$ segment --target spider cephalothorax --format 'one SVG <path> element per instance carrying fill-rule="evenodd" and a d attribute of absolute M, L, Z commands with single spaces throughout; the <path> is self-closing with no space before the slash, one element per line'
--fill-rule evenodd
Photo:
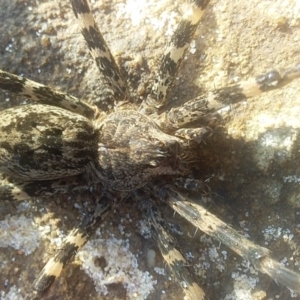
<path fill-rule="evenodd" d="M 49 261 L 34 283 L 27 299 L 39 299 L 106 217 L 121 200 L 128 197 L 134 199 L 148 220 L 161 252 L 188 298 L 193 299 L 205 299 L 204 291 L 200 288 L 179 248 L 177 241 L 171 234 L 169 226 L 158 209 L 159 202 L 164 202 L 181 215 L 197 228 L 216 238 L 253 264 L 256 268 L 299 293 L 299 274 L 290 271 L 272 259 L 267 249 L 256 245 L 208 212 L 198 203 L 191 201 L 192 195 L 201 198 L 209 198 L 209 189 L 202 181 L 194 179 L 192 175 L 193 153 L 200 143 L 214 135 L 213 127 L 217 122 L 221 109 L 229 104 L 236 103 L 254 95 L 281 87 L 300 76 L 300 65 L 279 72 L 273 71 L 251 80 L 215 90 L 190 100 L 179 107 L 165 108 L 173 104 L 169 95 L 182 60 L 208 2 L 204 0 L 193 1 L 170 41 L 162 59 L 158 74 L 151 90 L 138 107 L 130 95 L 130 91 L 93 18 L 86 1 L 73 0 L 71 3 L 76 17 L 81 23 L 83 36 L 102 75 L 114 92 L 114 110 L 105 112 L 95 106 L 37 83 L 0 70 L 0 88 L 26 97 L 38 103 L 14 107 L 0 112 L 0 170 L 4 177 L 0 187 L 0 200 L 23 200 L 37 196 L 42 197 L 79 192 L 91 191 L 96 200 L 94 206 L 66 238 L 63 245 Z"/>
<path fill-rule="evenodd" d="M 178 156 L 185 144 L 178 138 L 164 133 L 158 127 L 150 118 L 138 112 L 127 110 L 113 113 L 103 120 L 100 125 L 98 150 L 99 156 L 99 176 L 105 184 L 112 188 L 116 188 L 119 190 L 132 190 L 143 186 L 153 178 L 160 175 L 167 175 L 182 174 L 183 171 L 176 162 Z"/>

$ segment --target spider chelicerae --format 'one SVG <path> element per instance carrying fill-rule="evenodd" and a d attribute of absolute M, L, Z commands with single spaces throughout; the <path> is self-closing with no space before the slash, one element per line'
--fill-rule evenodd
<path fill-rule="evenodd" d="M 179 153 L 176 152 L 176 156 L 177 154 L 180 158 L 180 150 L 179 148 Z M 78 181 L 79 179 L 79 184 L 82 183 L 80 178 L 76 178 Z M 160 190 L 160 191 L 164 191 L 164 190 L 159 184 Z M 193 147 L 193 145 L 189 145 L 189 146 L 188 150 Z M 178 181 L 177 184 L 178 185 L 180 186 L 181 182 L 182 181 Z M 168 182 L 167 177 L 164 178 L 167 180 L 168 184 L 169 182 L 169 180 Z M 154 190 L 154 187 L 151 186 L 151 188 L 153 188 L 152 191 Z M 53 112 L 55 112 L 55 109 L 53 109 Z M 209 131 L 209 136 L 210 134 L 210 132 L 211 128 Z M 203 132 L 200 132 L 201 135 L 203 133 Z M 179 178 L 180 178 L 180 176 L 176 176 Z M 194 183 L 197 183 L 195 180 Z M 203 194 L 206 196 L 206 193 Z M 205 133 L 207 133 L 207 131 L 204 132 Z M 201 136 L 201 140 L 203 137 Z M 142 197 L 143 199 L 143 195 L 141 195 Z M 202 140 L 205 141 L 205 139 Z M 178 149 L 175 150 L 178 151 Z M 189 187 L 192 188 L 192 186 Z M 149 207 L 146 208 L 149 209 Z M 163 222 L 162 219 L 161 222 Z M 181 187 L 176 187 L 179 188 Z M 176 198 L 174 195 L 173 196 Z M 176 266 L 179 267 L 181 266 Z M 185 147 L 184 145 L 183 147 Z"/>

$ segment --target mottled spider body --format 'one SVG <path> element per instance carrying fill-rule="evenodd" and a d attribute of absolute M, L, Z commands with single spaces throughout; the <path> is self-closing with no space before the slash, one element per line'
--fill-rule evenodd
<path fill-rule="evenodd" d="M 51 114 L 51 118 L 49 121 L 49 109 L 43 105 L 29 105 L 22 107 L 9 109 L 1 113 L 2 122 L 1 131 L 1 163 L 3 172 L 13 178 L 25 181 L 38 180 L 46 180 L 79 174 L 85 171 L 87 165 L 98 158 L 97 151 L 97 145 L 98 139 L 95 131 L 91 123 L 86 118 L 75 115 L 59 108 L 54 108 Z"/>
<path fill-rule="evenodd" d="M 2 111 L 1 118 L 6 121 L 1 123 L 1 171 L 13 178 L 27 182 L 36 180 L 40 181 L 60 178 L 85 173 L 92 183 L 103 182 L 105 186 L 120 191 L 125 190 L 129 191 L 143 186 L 156 176 L 163 175 L 184 174 L 183 170 L 176 164 L 176 152 L 180 146 L 180 139 L 163 133 L 153 121 L 143 114 L 129 110 L 113 113 L 106 117 L 90 123 L 86 118 L 72 114 L 65 110 L 58 108 L 51 108 L 51 117 L 49 121 L 49 107 L 42 105 L 29 105 Z"/>
<path fill-rule="evenodd" d="M 211 107 L 207 107 L 205 102 L 201 98 L 195 102 L 191 102 L 182 108 L 171 110 L 172 114 L 167 113 L 160 116 L 151 116 L 155 123 L 148 117 L 136 112 L 123 110 L 119 107 L 119 112 L 113 113 L 105 117 L 101 115 L 96 117 L 92 126 L 88 121 L 83 121 L 87 128 L 90 145 L 82 146 L 86 149 L 80 149 L 81 143 L 78 144 L 78 153 L 75 146 L 71 151 L 59 151 L 59 145 L 61 141 L 65 142 L 65 138 L 55 141 L 43 141 L 45 137 L 51 136 L 51 126 L 45 128 L 47 134 L 43 134 L 40 127 L 36 126 L 38 130 L 34 142 L 37 142 L 33 148 L 42 158 L 44 163 L 50 168 L 48 177 L 44 177 L 43 168 L 36 168 L 36 172 L 31 166 L 30 161 L 24 161 L 24 165 L 20 164 L 23 160 L 19 160 L 20 149 L 6 146 L 8 136 L 6 136 L 2 143 L 5 154 L 2 154 L 3 173 L 14 179 L 18 179 L 22 174 L 24 166 L 26 170 L 23 176 L 29 180 L 52 180 L 56 178 L 60 179 L 64 176 L 76 176 L 81 175 L 75 179 L 79 184 L 77 188 L 82 184 L 83 189 L 88 181 L 88 186 L 101 182 L 105 188 L 111 188 L 116 191 L 123 190 L 132 190 L 138 187 L 143 186 L 158 175 L 171 174 L 183 175 L 187 172 L 178 168 L 178 163 L 177 158 L 184 162 L 183 150 L 187 150 L 189 145 L 191 148 L 193 145 L 184 141 L 183 136 L 187 136 L 187 141 L 193 137 L 188 130 L 184 131 L 180 131 L 179 123 L 184 128 L 185 124 L 191 123 L 196 119 L 201 121 L 201 114 L 209 119 L 211 118 L 208 113 Z M 170 183 L 162 177 L 161 185 L 156 185 L 148 184 L 145 195 L 139 191 L 131 195 L 141 199 L 146 199 L 150 189 L 157 198 L 167 202 L 169 201 L 161 192 L 165 184 Z M 164 229 L 164 223 L 153 209 L 152 214 L 152 220 L 154 228 L 158 231 L 157 236 L 158 241 L 162 243 L 162 248 L 171 241 L 163 241 L 160 225 Z M 58 192 L 65 183 L 60 180 L 55 182 L 55 187 L 51 186 L 51 191 L 47 190 L 48 186 L 42 186 L 38 195 L 47 195 L 51 192 Z M 69 126 L 61 126 L 60 130 L 77 129 L 76 120 L 71 121 L 72 117 L 66 113 L 62 113 L 65 119 L 69 120 Z M 223 90 L 228 96 L 228 92 L 237 93 L 236 87 L 227 89 L 221 89 L 220 91 L 212 92 L 212 96 L 216 95 L 220 95 L 220 99 L 223 100 Z M 101 218 L 103 212 L 110 209 L 110 204 L 104 200 L 100 205 L 99 210 L 104 209 L 98 216 Z M 75 130 L 74 140 L 70 139 L 71 145 L 75 141 L 85 140 L 86 135 L 82 136 Z M 150 104 L 150 109 L 152 103 L 161 103 L 165 101 L 163 96 L 159 96 L 157 101 L 152 99 L 143 103 Z M 66 166 L 58 166 L 59 162 L 58 157 L 64 157 L 63 154 L 67 154 Z M 203 136 L 207 131 L 195 132 L 197 141 L 197 132 L 200 143 L 203 139 Z M 181 195 L 171 190 L 166 191 L 175 199 Z M 56 138 L 58 132 L 56 127 L 60 122 L 53 122 L 53 126 Z M 22 187 L 28 194 L 28 187 L 34 187 L 30 184 L 26 184 Z M 151 208 L 145 206 L 144 211 L 147 211 L 151 220 Z M 263 251 L 258 256 L 264 257 L 269 254 Z M 285 72 L 283 78 L 289 79 L 289 72 Z M 27 158 L 28 154 L 21 148 L 22 155 Z M 238 88 L 240 91 L 244 92 L 245 85 Z M 116 90 L 126 93 L 126 89 L 121 88 Z M 96 153 L 101 153 L 99 164 Z M 142 107 L 141 112 L 148 112 L 147 109 Z M 14 149 L 16 150 L 15 156 L 10 156 Z M 163 224 L 155 223 L 156 219 L 160 220 Z M 69 246 L 73 246 L 73 241 L 69 240 Z M 51 145 L 56 145 L 53 149 L 56 153 L 52 152 Z M 253 90 L 250 82 L 250 96 Z M 28 137 L 24 136 L 24 141 L 28 142 Z M 158 88 L 160 90 L 159 95 L 163 94 L 162 89 Z M 87 155 L 78 155 L 81 151 Z M 181 269 L 179 265 L 175 265 L 175 268 Z M 15 111 L 9 114 L 9 116 L 14 115 Z M 164 130 L 158 130 L 157 125 Z M 44 274 L 49 275 L 48 269 Z M 16 157 L 19 161 L 15 165 Z M 270 73 L 272 82 L 273 73 Z M 3 130 L 7 129 L 4 123 Z M 115 82 L 121 77 L 117 76 Z M 163 86 L 167 80 L 163 80 Z M 77 251 L 76 247 L 71 251 Z M 297 68 L 294 73 L 298 73 Z M 182 186 L 178 186 L 179 191 Z M 110 200 L 110 195 L 106 200 Z M 173 257 L 168 257 L 171 261 Z M 60 161 L 64 164 L 65 160 Z M 35 192 L 39 191 L 36 187 Z M 60 108 L 56 111 L 62 111 Z M 24 108 L 20 111 L 23 113 Z M 90 47 L 92 51 L 94 47 Z M 31 117 L 27 118 L 31 121 Z M 14 137 L 21 138 L 16 135 Z M 67 181 L 71 178 L 67 177 Z M 170 206 L 174 205 L 170 202 Z M 259 269 L 263 269 L 260 265 Z"/>

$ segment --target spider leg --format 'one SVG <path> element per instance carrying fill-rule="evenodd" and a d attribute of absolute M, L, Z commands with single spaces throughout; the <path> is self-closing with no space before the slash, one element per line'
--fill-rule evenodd
<path fill-rule="evenodd" d="M 61 179 L 41 181 L 30 182 L 24 183 L 17 183 L 11 182 L 6 179 L 0 181 L 0 197 L 1 201 L 21 201 L 29 199 L 35 197 L 46 197 L 61 194 L 71 193 L 72 192 L 86 190 L 89 188 L 86 184 L 82 176 L 78 175 L 79 176 L 72 176 Z"/>
<path fill-rule="evenodd" d="M 163 55 L 157 76 L 152 88 L 151 94 L 142 104 L 140 110 L 144 113 L 148 113 L 165 105 L 168 103 L 168 95 L 176 76 L 181 63 L 192 39 L 199 23 L 209 2 L 208 0 L 196 0 L 191 2 L 190 9 L 183 15 L 182 19 L 174 33 Z"/>
<path fill-rule="evenodd" d="M 185 128 L 179 129 L 173 134 L 178 137 L 179 137 L 188 142 L 191 141 L 195 142 L 198 144 L 199 144 L 205 139 L 212 135 L 212 131 L 211 128 L 207 127 L 203 127 L 199 128 Z"/>
<path fill-rule="evenodd" d="M 85 216 L 81 222 L 72 230 L 64 240 L 62 246 L 56 253 L 47 263 L 36 279 L 32 286 L 32 291 L 24 298 L 27 300 L 41 299 L 41 296 L 52 284 L 69 262 L 73 260 L 78 251 L 84 246 L 94 232 L 113 208 L 115 203 L 115 201 L 111 195 L 103 195 L 97 202 L 97 203 L 93 210 Z"/>
<path fill-rule="evenodd" d="M 103 76 L 106 82 L 110 85 L 114 92 L 115 96 L 119 100 L 128 100 L 128 88 L 126 82 L 123 78 L 121 73 L 98 27 L 90 10 L 87 0 L 72 0 L 71 2 L 74 13 L 80 24 L 82 29 L 81 31 L 83 35 L 92 56 L 99 70 Z"/>
<path fill-rule="evenodd" d="M 1 180 L 0 183 L 0 200 L 3 201 L 20 201 L 25 200 L 31 198 L 27 193 L 23 190 L 22 185 L 16 185 L 7 181 L 8 180 Z"/>
<path fill-rule="evenodd" d="M 0 70 L 0 88 L 5 91 L 8 91 L 17 95 L 25 97 L 35 102 L 59 107 L 81 115 L 86 117 L 90 119 L 95 117 L 96 112 L 96 108 L 70 95 L 61 92 L 49 87 L 28 79 Z"/>
<path fill-rule="evenodd" d="M 145 198 L 145 195 L 140 195 L 143 191 L 134 192 L 134 197 L 139 198 L 139 202 L 142 197 L 144 200 L 140 203 L 140 207 L 147 219 L 152 229 L 152 232 L 156 240 L 161 253 L 184 292 L 188 299 L 193 300 L 203 300 L 205 295 L 204 291 L 199 287 L 194 278 L 193 274 L 189 270 L 187 261 L 183 256 L 178 249 L 178 243 L 174 236 L 171 235 L 169 231 L 168 225 L 155 205 L 150 199 Z"/>
<path fill-rule="evenodd" d="M 295 79 L 300 77 L 300 63 L 294 67 L 282 70 L 281 72 L 277 71 L 271 71 L 253 78 L 228 87 L 221 88 L 200 96 L 185 103 L 184 106 L 173 108 L 169 111 L 154 117 L 155 121 L 162 130 L 168 132 L 173 132 L 180 128 L 182 128 L 196 121 L 205 124 L 209 123 L 212 117 L 216 117 L 221 110 L 228 105 L 243 101 L 251 97 L 256 96 L 262 93 L 281 88 Z"/>
<path fill-rule="evenodd" d="M 217 239 L 221 242 L 226 245 L 239 255 L 248 260 L 254 265 L 256 269 L 268 275 L 276 281 L 287 287 L 297 293 L 300 293 L 300 274 L 297 273 L 286 268 L 281 264 L 270 257 L 270 250 L 255 244 L 247 239 L 235 230 L 212 214 L 200 205 L 192 202 L 187 197 L 168 185 L 160 186 L 161 187 L 153 185 L 151 187 L 156 196 L 167 203 L 173 209 L 197 228 L 212 237 Z"/>

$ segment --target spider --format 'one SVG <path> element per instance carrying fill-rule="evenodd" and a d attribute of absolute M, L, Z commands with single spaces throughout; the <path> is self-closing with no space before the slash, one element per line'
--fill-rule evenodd
<path fill-rule="evenodd" d="M 169 186 L 166 185 L 165 188 L 163 188 L 164 186 L 159 185 L 153 186 L 150 184 L 148 184 L 147 194 L 143 194 L 145 193 L 141 191 L 138 191 L 136 195 L 134 192 L 133 196 L 137 196 L 138 193 L 140 197 L 144 198 L 148 198 L 148 189 L 152 191 L 155 191 L 156 187 L 159 187 L 158 192 L 158 196 L 163 198 L 163 195 L 160 194 L 163 192 L 170 191 L 168 190 Z M 150 209 L 150 211 L 148 211 L 148 216 L 151 215 L 151 210 L 155 208 L 152 208 L 151 206 L 152 205 L 155 205 L 150 201 L 149 200 L 148 204 L 150 203 L 150 208 L 149 206 L 149 205 L 144 206 L 144 209 L 148 210 Z M 191 179 L 192 180 L 185 183 L 191 183 L 195 184 L 189 187 L 191 188 L 196 185 L 197 187 L 197 184 L 201 186 L 202 187 L 201 183 L 195 180 Z M 82 184 L 81 179 L 83 179 L 79 176 L 75 176 L 75 178 L 71 178 L 77 180 L 78 180 L 79 186 Z M 164 221 L 158 216 L 153 216 L 156 219 L 152 220 L 153 223 L 158 217 L 162 225 L 163 223 L 165 227 Z M 190 149 L 189 147 L 193 148 L 191 147 L 193 146 L 189 144 L 188 147 L 185 145 L 182 146 L 184 150 L 186 150 Z M 178 181 L 180 182 L 177 182 L 177 187 L 180 191 L 182 187 L 180 186 L 181 182 L 181 180 Z M 37 106 L 35 107 L 40 108 L 39 111 L 39 116 L 42 116 L 42 107 Z M 200 140 L 204 140 L 203 136 L 202 135 L 203 132 L 201 132 L 200 133 Z M 179 151 L 179 154 L 176 152 L 176 155 L 179 155 L 181 149 L 175 149 L 177 150 L 175 151 Z M 6 171 L 4 171 L 4 174 L 8 174 L 9 172 L 6 168 Z M 169 182 L 167 176 L 165 177 L 166 183 Z M 181 179 L 181 176 L 178 175 L 176 179 Z M 17 177 L 15 175 L 10 177 L 14 178 L 13 179 Z M 52 109 L 55 114 L 55 110 L 53 107 Z M 201 292 L 198 291 L 198 297 Z M 17 112 L 17 109 L 15 109 L 14 112 Z M 141 109 L 147 111 L 145 110 L 147 109 L 143 108 Z M 175 197 L 176 199 L 176 195 L 172 195 Z M 19 175 L 22 173 L 18 172 Z M 151 225 L 154 226 L 159 226 L 157 225 Z M 160 240 L 161 240 L 161 238 L 157 238 Z M 180 268 L 180 266 L 176 266 L 179 268 Z M 155 164 L 155 162 L 151 163 L 154 164 Z M 206 131 L 204 132 L 205 133 L 206 133 Z"/>

